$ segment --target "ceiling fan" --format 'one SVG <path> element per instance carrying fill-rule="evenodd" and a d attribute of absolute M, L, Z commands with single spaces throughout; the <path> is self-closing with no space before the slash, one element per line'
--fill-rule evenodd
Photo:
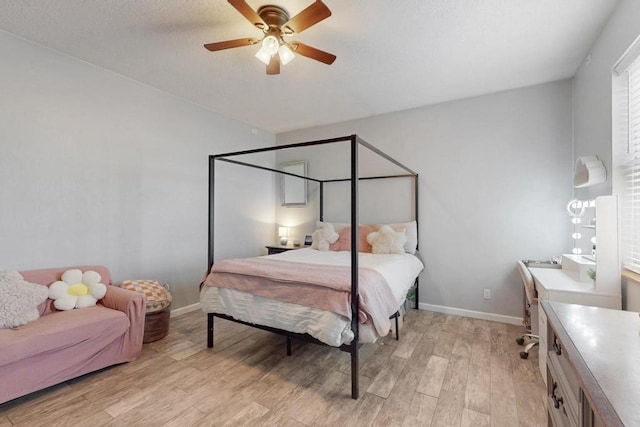
<path fill-rule="evenodd" d="M 297 41 L 286 42 L 283 37 L 301 33 L 306 29 L 331 16 L 331 12 L 322 1 L 317 0 L 298 14 L 291 18 L 284 8 L 273 5 L 262 5 L 256 12 L 243 0 L 228 0 L 228 2 L 256 27 L 264 32 L 264 36 L 261 40 L 256 38 L 245 38 L 205 44 L 205 48 L 210 51 L 215 51 L 257 44 L 262 41 L 262 45 L 255 56 L 266 65 L 266 74 L 271 75 L 280 74 L 280 64 L 286 65 L 298 54 L 330 65 L 335 61 L 336 56 Z"/>

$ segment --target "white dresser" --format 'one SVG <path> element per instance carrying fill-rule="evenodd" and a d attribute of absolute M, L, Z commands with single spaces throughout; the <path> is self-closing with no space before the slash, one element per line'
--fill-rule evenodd
<path fill-rule="evenodd" d="M 640 426 L 640 364 L 637 359 L 640 352 L 640 320 L 638 313 L 625 311 L 550 302 L 542 302 L 540 310 L 548 319 L 548 329 L 549 345 L 540 348 L 540 352 L 548 355 L 548 370 L 545 374 L 548 397 L 548 426 L 580 426 L 595 427 Z"/>

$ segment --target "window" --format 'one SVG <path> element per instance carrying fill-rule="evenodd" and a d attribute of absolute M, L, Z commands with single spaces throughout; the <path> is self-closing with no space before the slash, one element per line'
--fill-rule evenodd
<path fill-rule="evenodd" d="M 614 68 L 613 88 L 614 112 L 613 116 L 614 128 L 613 158 L 615 174 L 613 183 L 615 192 L 620 198 L 620 228 L 622 259 L 624 267 L 640 274 L 640 40 L 636 40 Z"/>

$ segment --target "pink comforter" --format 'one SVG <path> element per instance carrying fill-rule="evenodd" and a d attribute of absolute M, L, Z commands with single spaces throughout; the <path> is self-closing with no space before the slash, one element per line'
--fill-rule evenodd
<path fill-rule="evenodd" d="M 351 287 L 351 267 L 292 262 L 265 258 L 225 259 L 214 264 L 203 285 L 237 290 L 272 299 L 330 311 L 351 319 L 350 301 Z M 389 317 L 397 311 L 398 307 L 390 288 L 383 276 L 375 270 L 367 268 L 359 268 L 359 319 L 361 323 L 371 323 L 382 337 L 388 333 L 390 326 Z"/>

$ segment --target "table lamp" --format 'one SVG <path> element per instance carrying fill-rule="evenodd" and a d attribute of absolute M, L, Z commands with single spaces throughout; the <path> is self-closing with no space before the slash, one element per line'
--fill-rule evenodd
<path fill-rule="evenodd" d="M 278 228 L 278 234 L 280 238 L 280 244 L 283 245 L 287 245 L 288 241 L 287 236 L 288 238 L 288 227 L 284 227 L 282 226 Z"/>

